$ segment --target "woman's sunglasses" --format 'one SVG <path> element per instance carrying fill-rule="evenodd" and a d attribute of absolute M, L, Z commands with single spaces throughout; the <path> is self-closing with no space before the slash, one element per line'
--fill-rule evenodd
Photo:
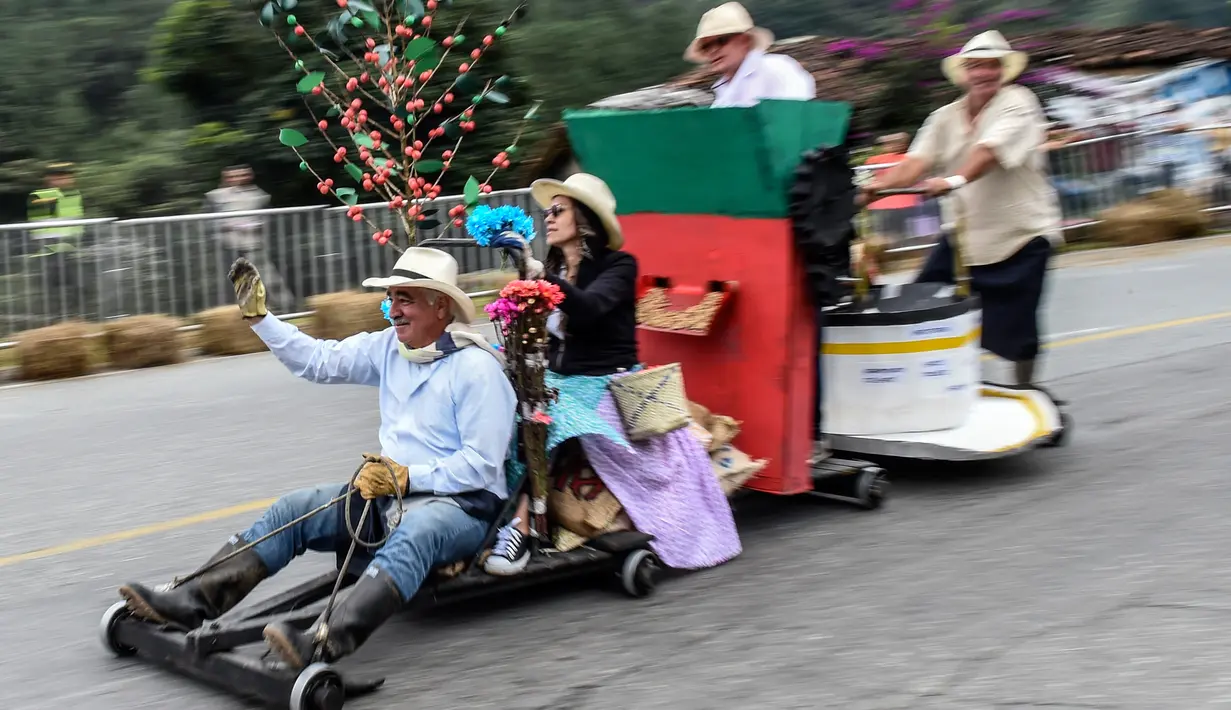
<path fill-rule="evenodd" d="M 548 217 L 556 217 L 563 213 L 566 209 L 563 205 L 558 204 L 554 204 L 542 210 L 544 219 Z"/>

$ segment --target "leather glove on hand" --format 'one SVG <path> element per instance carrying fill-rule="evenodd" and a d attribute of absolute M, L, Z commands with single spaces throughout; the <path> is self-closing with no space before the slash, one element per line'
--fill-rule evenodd
<path fill-rule="evenodd" d="M 244 257 L 239 257 L 233 264 L 228 275 L 233 284 L 240 309 L 243 317 L 262 317 L 267 314 L 266 303 L 266 290 L 259 273 L 255 266 Z"/>
<path fill-rule="evenodd" d="M 501 247 L 517 264 L 520 270 L 524 270 L 526 279 L 540 279 L 545 272 L 543 264 L 532 256 L 529 244 L 520 234 L 510 231 L 506 231 L 493 241 L 493 246 Z"/>
<path fill-rule="evenodd" d="M 408 491 L 409 469 L 400 465 L 388 458 L 376 454 L 364 453 L 363 457 L 365 462 L 357 477 L 355 485 L 364 499 L 370 500 L 383 496 L 395 496 L 399 489 L 404 496 Z M 390 479 L 391 473 L 396 479 L 398 489 L 394 489 L 394 481 Z"/>

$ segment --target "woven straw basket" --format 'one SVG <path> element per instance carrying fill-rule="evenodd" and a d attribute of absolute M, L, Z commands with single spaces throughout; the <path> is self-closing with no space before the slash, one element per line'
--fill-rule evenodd
<path fill-rule="evenodd" d="M 691 421 L 680 363 L 666 365 L 647 369 L 611 380 L 608 385 L 621 416 L 629 441 L 639 441 L 674 431 L 687 425 Z"/>

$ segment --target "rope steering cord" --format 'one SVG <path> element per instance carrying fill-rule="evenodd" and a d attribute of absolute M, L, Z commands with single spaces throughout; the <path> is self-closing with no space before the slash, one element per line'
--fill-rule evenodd
<path fill-rule="evenodd" d="M 350 501 L 357 488 L 355 483 L 363 469 L 369 463 L 366 461 L 357 468 L 348 481 L 346 492 L 249 543 L 183 577 L 175 577 L 169 588 L 174 589 L 200 576 L 261 543 L 331 508 L 344 500 L 343 517 L 351 542 L 338 574 L 315 637 L 316 655 L 320 655 L 328 634 L 328 623 L 339 592 L 356 549 L 360 546 L 370 549 L 384 546 L 393 532 L 389 529 L 379 541 L 367 542 L 362 539 L 361 531 L 367 520 L 373 505 L 373 499 L 366 500 L 357 524 L 353 523 Z M 398 507 L 399 517 L 404 513 L 403 497 L 393 467 L 388 463 L 382 461 L 391 481 Z"/>

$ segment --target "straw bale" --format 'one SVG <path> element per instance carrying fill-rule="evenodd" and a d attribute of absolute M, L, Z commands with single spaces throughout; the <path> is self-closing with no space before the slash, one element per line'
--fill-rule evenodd
<path fill-rule="evenodd" d="M 217 356 L 248 354 L 268 350 L 264 344 L 242 317 L 238 308 L 232 305 L 214 308 L 198 313 L 195 318 L 200 327 L 197 338 L 197 344 L 204 353 Z"/>
<path fill-rule="evenodd" d="M 179 319 L 164 315 L 140 315 L 115 320 L 103 325 L 103 338 L 109 362 L 114 367 L 125 369 L 134 369 L 178 363 L 183 360 L 183 344 L 179 328 L 183 325 Z"/>
<path fill-rule="evenodd" d="M 25 380 L 45 380 L 77 377 L 90 373 L 90 337 L 97 329 L 77 319 L 49 326 L 16 334 L 16 353 L 19 365 L 18 378 Z"/>
<path fill-rule="evenodd" d="M 350 291 L 318 295 L 308 299 L 309 308 L 314 311 L 312 327 L 314 337 L 335 340 L 340 340 L 360 332 L 379 332 L 390 326 L 382 314 L 380 304 L 384 297 L 383 292 L 360 292 Z"/>
<path fill-rule="evenodd" d="M 1096 227 L 1100 240 L 1126 246 L 1137 245 L 1187 238 L 1201 235 L 1209 228 L 1211 221 L 1209 215 L 1203 212 L 1201 202 L 1179 190 L 1160 190 L 1137 200 L 1114 206 L 1103 211 L 1100 216 L 1103 221 Z"/>

